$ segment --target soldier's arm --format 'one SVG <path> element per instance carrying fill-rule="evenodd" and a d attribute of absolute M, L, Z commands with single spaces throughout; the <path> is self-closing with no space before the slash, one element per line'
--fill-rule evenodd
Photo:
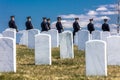
<path fill-rule="evenodd" d="M 108 29 L 110 32 L 110 28 L 108 24 Z"/>
<path fill-rule="evenodd" d="M 32 23 L 30 23 L 31 29 L 33 29 L 33 27 Z"/>
<path fill-rule="evenodd" d="M 102 30 L 104 30 L 104 27 L 102 23 Z"/>

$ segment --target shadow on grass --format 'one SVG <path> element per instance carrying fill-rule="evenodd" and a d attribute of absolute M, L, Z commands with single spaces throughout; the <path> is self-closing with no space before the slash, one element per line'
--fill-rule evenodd
<path fill-rule="evenodd" d="M 28 66 L 34 66 L 36 64 L 34 63 L 29 63 L 27 64 L 21 64 L 19 65 Z"/>

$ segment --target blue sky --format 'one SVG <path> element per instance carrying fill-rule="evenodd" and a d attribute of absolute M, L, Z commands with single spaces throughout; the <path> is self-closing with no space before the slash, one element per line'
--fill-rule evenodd
<path fill-rule="evenodd" d="M 112 9 L 108 6 L 113 5 L 118 1 L 116 0 L 0 0 L 0 32 L 1 32 L 8 27 L 9 16 L 14 15 L 16 16 L 16 24 L 18 25 L 18 29 L 21 30 L 25 29 L 25 26 L 26 16 L 31 16 L 32 18 L 32 22 L 35 28 L 40 29 L 40 25 L 42 17 L 46 17 L 51 18 L 52 24 L 52 26 L 54 26 L 56 19 L 57 16 L 59 16 L 63 17 L 63 23 L 65 28 L 73 27 L 72 26 L 73 18 L 75 17 L 84 18 L 82 19 L 81 19 L 80 23 L 82 27 L 85 27 L 86 23 L 89 23 L 86 21 L 85 23 L 84 19 L 86 19 L 85 15 L 86 16 L 89 18 L 93 18 L 92 17 L 96 19 L 97 21 L 97 18 L 105 17 L 109 18 L 112 23 L 113 21 L 112 22 L 113 17 L 113 13 L 112 15 L 109 15 L 105 14 L 101 15 L 97 13 L 107 12 L 106 13 L 111 10 L 108 9 Z M 96 21 L 96 25 L 102 23 L 98 21 L 97 23 Z M 104 10 L 99 10 L 99 9 L 103 9 Z M 116 24 L 114 23 L 113 23 L 111 24 Z M 106 7 L 106 11 L 105 9 Z"/>

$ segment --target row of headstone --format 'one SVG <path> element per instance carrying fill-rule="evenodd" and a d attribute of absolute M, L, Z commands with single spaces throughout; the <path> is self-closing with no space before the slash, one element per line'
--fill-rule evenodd
<path fill-rule="evenodd" d="M 77 32 L 74 38 L 74 42 L 76 42 L 73 44 L 77 45 L 79 50 L 85 50 L 85 43 L 90 40 L 101 40 L 106 41 L 107 39 L 107 37 L 111 36 L 110 32 L 105 32 L 97 31 L 93 31 L 91 35 L 89 32 L 90 31 L 83 30 L 85 31 L 81 31 Z"/>
<path fill-rule="evenodd" d="M 16 48 L 15 39 L 11 38 L 10 39 L 11 35 L 10 37 L 1 37 L 0 40 L 0 56 L 3 56 L 0 59 L 0 72 L 16 72 Z M 35 63 L 36 65 L 47 64 L 51 65 L 52 61 L 51 60 L 51 36 L 47 34 L 42 34 L 38 33 L 40 34 L 35 35 Z M 63 33 L 62 32 L 61 39 L 62 41 L 60 43 L 60 55 L 62 55 L 61 57 L 62 59 L 69 58 L 74 58 L 73 45 L 73 39 L 72 32 L 68 31 L 67 31 Z M 34 33 L 35 34 L 37 34 L 32 32 L 31 31 L 32 38 Z M 65 39 L 65 43 L 64 41 Z"/>
<path fill-rule="evenodd" d="M 51 35 L 44 33 L 46 34 L 41 33 L 43 34 L 39 34 L 35 35 L 35 64 L 38 65 L 44 64 L 49 65 L 51 65 L 52 61 L 51 58 L 51 46 L 52 48 L 51 43 Z M 72 32 L 70 31 L 66 31 L 62 33 L 61 34 L 60 49 L 60 57 L 61 59 L 70 58 L 74 58 L 73 43 L 73 39 Z"/>
<path fill-rule="evenodd" d="M 40 32 L 37 30 L 32 30 L 28 31 L 28 37 L 30 38 L 27 38 L 32 40 L 32 42 L 29 42 L 29 39 L 28 42 L 28 43 L 32 43 L 32 47 L 30 45 L 30 48 L 33 48 L 35 47 L 35 55 L 36 53 L 35 60 L 36 64 L 51 64 L 51 36 L 46 34 L 47 35 L 43 34 L 44 35 L 38 33 Z M 8 56 L 5 56 L 2 60 L 2 57 L 0 61 L 2 62 L 1 64 L 1 71 L 2 73 L 2 70 L 7 72 L 8 71 L 14 71 L 15 73 L 16 69 L 16 61 L 15 57 L 16 55 L 15 48 L 16 50 L 15 41 L 15 31 L 9 30 L 5 30 L 3 33 L 3 35 L 5 37 L 0 38 L 5 40 L 1 40 L 0 43 L 3 44 L 0 46 L 0 48 L 2 53 L 5 53 L 5 55 L 9 52 L 11 53 L 9 54 L 13 54 L 12 57 Z M 61 37 L 60 38 L 60 57 L 63 58 L 74 58 L 73 46 L 73 42 L 72 33 L 73 32 L 67 31 L 60 34 Z M 120 37 L 118 36 L 116 36 L 108 37 L 109 35 L 108 33 L 107 45 L 108 44 L 109 44 L 107 49 L 108 55 L 108 64 L 113 65 L 118 65 L 120 62 L 118 58 L 120 57 L 118 55 L 116 59 L 116 56 L 113 54 L 115 51 L 118 51 L 118 53 L 116 52 L 116 55 L 120 54 L 119 53 L 119 49 L 118 47 L 120 42 L 118 41 L 120 41 Z M 80 31 L 78 34 L 78 38 L 81 38 L 78 41 L 80 49 L 85 49 L 84 47 L 85 47 L 85 42 L 90 40 L 90 36 L 88 31 Z M 4 63 L 4 61 L 5 58 L 5 61 L 10 62 L 6 60 L 10 59 L 12 59 L 9 61 L 12 61 L 12 67 L 10 63 L 8 66 L 10 65 L 10 67 L 8 67 L 5 69 L 3 69 L 2 65 L 7 64 L 6 63 L 6 62 Z M 100 51 L 98 50 L 104 51 L 100 53 L 102 53 L 105 52 L 106 48 L 106 44 L 104 44 L 104 46 L 101 46 L 101 48 L 98 47 L 97 52 L 91 52 L 92 53 L 96 53 Z M 95 45 L 91 46 L 90 50 L 91 49 L 92 51 L 92 49 L 96 49 L 96 44 L 100 46 L 100 44 L 104 43 L 105 42 L 98 42 L 98 44 L 96 40 L 96 42 Z M 1 46 L 4 45 L 8 45 L 7 46 L 8 52 L 3 48 L 5 46 Z M 115 42 L 117 43 L 113 44 L 111 43 Z M 90 51 L 88 49 L 88 53 L 90 53 Z M 105 58 L 105 55 L 101 57 Z M 102 76 L 103 74 L 104 73 L 100 73 Z M 105 71 L 104 75 L 106 75 L 106 73 Z M 106 40 L 106 36 L 104 36 L 105 38 Z M 45 44 L 45 42 L 49 42 L 47 43 Z M 0 55 L 3 56 L 4 56 L 3 54 Z M 96 58 L 94 59 L 98 59 L 100 58 Z M 104 70 L 104 69 L 106 70 L 106 68 L 102 69 Z M 91 44 L 93 44 L 92 41 Z M 83 42 L 84 44 L 84 45 L 82 44 Z M 102 60 L 101 59 L 99 60 L 98 61 Z M 89 71 L 88 74 L 89 76 Z M 42 45 L 43 43 L 44 45 Z M 114 45 L 114 49 L 113 47 Z M 9 48 L 10 46 L 10 50 Z M 102 48 L 104 47 L 104 49 Z M 87 49 L 86 47 L 86 51 Z M 87 53 L 87 51 L 85 52 Z M 103 53 L 105 54 L 107 53 Z M 42 54 L 42 58 L 41 56 Z M 86 58 L 88 59 L 90 58 Z M 89 61 L 91 60 L 87 60 Z M 105 62 L 105 61 L 102 61 L 104 62 Z M 100 62 L 99 64 L 101 64 Z M 88 67 L 87 69 L 89 69 Z M 99 72 L 98 70 L 97 72 Z M 85 33 L 82 33 L 83 32 Z M 6 37 L 8 38 L 5 38 Z M 47 38 L 44 38 L 45 37 Z M 10 40 L 11 39 L 13 40 Z M 41 45 L 43 46 L 40 46 Z M 43 50 L 44 49 L 46 50 Z M 43 54 L 44 53 L 46 54 Z M 46 59 L 43 59 L 44 58 Z M 106 59 L 103 59 L 104 60 Z"/>
<path fill-rule="evenodd" d="M 36 29 L 32 29 L 32 30 L 25 31 L 27 30 L 19 31 L 17 34 L 17 43 L 20 45 L 25 45 L 29 47 L 27 48 L 34 49 L 35 47 L 35 35 L 39 34 L 40 32 L 40 31 Z M 59 45 L 59 40 L 58 31 L 54 29 L 52 29 L 46 32 L 41 32 L 41 34 L 47 34 L 51 35 L 51 42 L 52 48 L 60 46 Z"/>
<path fill-rule="evenodd" d="M 107 37 L 111 36 L 111 33 L 106 31 L 105 32 L 99 31 L 93 31 L 92 34 L 92 40 L 101 40 L 106 41 L 107 39 Z"/>
<path fill-rule="evenodd" d="M 35 60 L 36 64 L 51 64 L 51 46 L 50 42 L 51 44 L 51 39 L 50 35 L 47 35 L 49 37 L 47 41 L 47 38 L 44 38 L 46 35 L 42 36 L 42 37 L 37 35 L 36 34 L 39 34 L 39 31 L 34 29 L 34 30 L 25 31 L 21 31 L 18 33 L 17 34 L 17 39 L 18 39 L 20 40 L 16 42 L 20 42 L 18 43 L 23 42 L 22 44 L 24 44 L 24 41 L 26 41 L 25 43 L 29 48 L 33 49 L 35 47 L 35 54 L 36 52 Z M 67 33 L 64 34 L 63 32 L 62 37 L 63 41 L 65 38 L 66 42 L 65 47 L 64 46 L 63 42 L 61 42 L 60 54 L 61 56 L 64 52 L 67 54 L 62 56 L 60 57 L 62 58 L 70 58 L 68 57 L 72 58 L 71 57 L 73 58 L 74 54 L 73 56 L 73 46 L 72 41 L 73 43 L 72 37 L 72 33 L 69 33 L 65 34 Z M 7 29 L 2 33 L 4 37 L 6 37 L 13 38 L 14 42 L 15 45 L 16 41 L 15 43 L 16 39 L 16 30 L 12 29 Z M 63 48 L 66 48 L 65 52 L 64 50 L 62 50 Z M 36 35 L 36 40 L 35 42 L 35 35 Z M 8 50 L 9 51 L 5 54 L 9 54 L 7 53 L 11 51 Z M 16 49 L 15 46 L 12 48 Z M 38 41 L 42 42 L 40 43 L 40 45 Z M 8 71 L 10 70 L 4 69 L 7 71 Z M 72 51 L 69 51 L 70 48 Z M 14 60 L 11 58 L 10 56 L 10 59 Z M 3 67 L 1 64 L 1 68 Z M 10 67 L 12 68 L 15 66 Z M 68 36 L 68 37 L 65 36 L 69 35 Z M 15 55 L 13 52 L 14 56 L 15 56 Z M 36 43 L 36 48 L 35 45 Z M 62 43 L 63 45 L 61 45 Z M 4 70 L 3 68 L 2 70 Z M 43 41 L 40 41 L 41 40 Z M 69 40 L 71 41 L 68 41 Z M 6 62 L 5 63 L 6 65 Z"/>
<path fill-rule="evenodd" d="M 28 37 L 30 38 L 32 35 L 30 34 L 32 34 L 31 32 L 33 32 L 33 34 L 34 36 L 34 33 L 39 33 L 40 31 L 36 29 L 25 31 L 27 30 L 19 31 L 16 35 L 15 37 L 16 30 L 14 29 L 9 28 L 7 29 L 3 32 L 3 36 L 6 37 L 6 36 L 9 37 L 16 38 L 16 43 L 20 44 L 21 45 L 25 45 L 31 48 L 32 48 L 35 46 L 32 44 L 29 44 Z M 92 36 L 90 35 L 88 31 L 80 31 L 76 33 L 75 39 L 74 42 L 75 40 L 75 45 L 79 46 L 80 48 L 79 44 L 81 45 L 82 44 L 77 42 L 79 42 L 83 41 L 84 42 L 82 38 L 83 37 L 87 36 L 88 34 L 89 36 L 89 40 L 105 40 L 106 42 L 106 38 L 110 36 L 110 35 L 114 35 L 114 33 L 104 32 L 98 31 L 94 31 L 92 32 Z M 58 34 L 57 30 L 53 29 L 51 30 L 47 31 L 49 32 L 44 32 L 51 35 L 52 41 L 52 47 L 58 47 L 60 41 L 58 41 L 62 39 L 59 38 L 60 34 Z M 81 38 L 81 35 L 80 34 L 84 34 Z M 84 47 L 83 43 L 81 47 Z M 85 48 L 82 48 L 83 51 Z M 35 41 L 33 39 L 33 42 L 32 43 Z M 29 37 L 28 35 L 29 35 L 31 35 Z M 28 32 L 29 31 L 29 34 L 28 33 Z M 117 35 L 116 33 L 115 35 Z M 17 35 L 17 39 L 16 37 Z"/>
<path fill-rule="evenodd" d="M 28 30 L 29 31 L 24 30 L 17 33 L 16 34 L 16 30 L 14 29 L 8 29 L 10 28 L 6 29 L 7 30 L 3 31 L 2 35 L 5 37 L 7 37 L 14 38 L 17 44 L 18 43 L 19 44 L 28 46 L 28 48 L 33 49 L 35 48 L 35 35 L 40 33 L 40 31 L 36 29 Z M 17 35 L 17 39 L 16 37 Z"/>
<path fill-rule="evenodd" d="M 27 30 L 19 31 L 15 36 L 16 30 L 14 29 L 8 29 L 10 28 L 6 29 L 3 33 L 3 36 L 8 37 L 16 38 L 16 43 L 17 43 L 21 45 L 25 45 L 32 49 L 36 48 L 35 47 L 35 36 L 37 33 L 38 35 L 40 31 L 36 29 L 34 29 L 26 31 Z M 110 36 L 110 34 L 111 33 L 107 32 L 93 31 L 92 36 L 92 38 L 88 31 L 78 31 L 80 32 L 76 33 L 75 39 L 74 42 L 75 40 L 75 45 L 77 45 L 79 50 L 85 50 L 85 42 L 89 40 L 102 40 L 106 41 L 106 38 Z M 57 30 L 53 29 L 51 30 L 50 30 L 47 32 L 41 32 L 44 33 L 49 34 L 51 35 L 52 43 L 52 48 L 57 47 L 58 47 L 61 40 L 61 34 L 58 34 Z M 17 39 L 16 37 L 17 35 Z"/>
<path fill-rule="evenodd" d="M 25 45 L 29 48 L 31 49 L 35 49 L 35 35 L 39 34 L 41 32 L 37 29 L 33 29 L 29 30 L 26 30 L 20 31 L 16 34 L 17 36 L 17 40 L 16 40 L 19 45 Z"/>

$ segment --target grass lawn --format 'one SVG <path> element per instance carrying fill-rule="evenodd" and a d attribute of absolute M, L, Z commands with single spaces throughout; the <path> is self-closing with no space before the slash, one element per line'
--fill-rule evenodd
<path fill-rule="evenodd" d="M 106 78 L 105 76 L 101 77 L 97 76 L 93 77 L 92 76 L 86 77 L 85 72 L 85 53 L 81 51 L 78 51 L 76 46 L 75 48 L 74 46 L 75 58 L 73 59 L 65 59 L 61 60 L 59 54 L 60 56 L 59 48 L 56 48 L 52 49 L 52 64 L 51 66 L 47 65 L 43 65 L 39 66 L 35 65 L 34 58 L 34 50 L 31 50 L 24 46 L 18 46 L 17 44 L 17 72 L 15 73 L 0 73 L 0 80 L 120 80 L 120 66 L 108 66 L 108 75 Z"/>

